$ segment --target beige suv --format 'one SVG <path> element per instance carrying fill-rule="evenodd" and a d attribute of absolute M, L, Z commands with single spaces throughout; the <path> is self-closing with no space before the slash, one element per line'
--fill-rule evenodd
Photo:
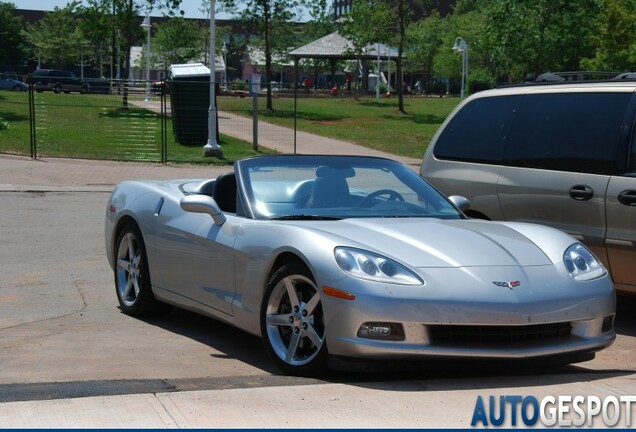
<path fill-rule="evenodd" d="M 556 227 L 581 240 L 591 248 L 610 270 L 617 291 L 636 293 L 636 82 L 618 81 L 590 83 L 533 85 L 503 88 L 481 92 L 466 99 L 449 116 L 433 138 L 425 154 L 420 174 L 447 195 L 463 195 L 472 202 L 467 215 L 484 219 L 534 222 Z"/>

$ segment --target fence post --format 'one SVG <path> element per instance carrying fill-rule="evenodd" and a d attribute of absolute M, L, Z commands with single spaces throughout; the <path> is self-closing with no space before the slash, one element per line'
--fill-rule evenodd
<path fill-rule="evenodd" d="M 161 85 L 160 100 L 160 116 L 161 120 L 160 124 L 161 132 L 161 164 L 167 164 L 167 128 L 166 124 L 167 120 L 166 105 L 166 90 L 167 88 L 163 76 L 161 76 L 160 81 Z"/>
<path fill-rule="evenodd" d="M 253 127 L 253 150 L 258 152 L 258 94 L 256 91 L 252 91 L 252 105 Z"/>
<path fill-rule="evenodd" d="M 36 127 L 35 126 L 35 111 L 34 90 L 32 76 L 33 75 L 29 74 L 28 79 L 28 87 L 29 95 L 28 99 L 29 103 L 29 114 L 30 144 L 30 148 L 31 158 L 36 160 L 37 156 Z"/>

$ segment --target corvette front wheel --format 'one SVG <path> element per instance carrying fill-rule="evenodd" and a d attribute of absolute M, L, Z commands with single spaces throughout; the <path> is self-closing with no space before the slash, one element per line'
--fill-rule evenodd
<path fill-rule="evenodd" d="M 280 369 L 289 374 L 301 376 L 318 376 L 326 367 L 327 353 L 324 318 L 320 294 L 310 273 L 303 265 L 292 263 L 282 267 L 271 276 L 261 308 L 261 330 L 267 351 Z"/>

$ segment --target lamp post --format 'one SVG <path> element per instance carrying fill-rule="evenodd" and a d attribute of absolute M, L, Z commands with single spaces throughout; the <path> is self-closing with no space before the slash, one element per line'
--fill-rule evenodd
<path fill-rule="evenodd" d="M 146 27 L 147 31 L 146 59 L 146 90 L 145 101 L 148 102 L 151 100 L 150 83 L 150 43 L 151 29 L 150 12 L 150 8 L 146 8 L 146 16 L 141 26 Z"/>
<path fill-rule="evenodd" d="M 378 41 L 376 49 L 377 53 L 377 62 L 376 81 L 376 99 L 380 99 L 380 44 Z"/>
<path fill-rule="evenodd" d="M 222 55 L 223 53 L 224 65 L 224 78 L 223 83 L 224 81 L 224 87 L 227 88 L 227 56 L 228 50 L 225 42 L 224 40 L 221 50 Z"/>
<path fill-rule="evenodd" d="M 388 51 L 387 58 L 388 71 L 387 86 L 387 95 L 391 95 L 391 48 L 387 46 L 387 53 Z"/>
<path fill-rule="evenodd" d="M 209 28 L 210 32 L 209 39 L 209 57 L 210 79 L 209 83 L 210 87 L 210 101 L 208 113 L 208 140 L 203 149 L 203 157 L 214 157 L 223 158 L 221 147 L 218 143 L 216 138 L 217 120 L 217 111 L 215 97 L 216 90 L 215 85 L 215 46 L 216 42 L 215 33 L 215 0 L 210 0 L 209 23 Z"/>
<path fill-rule="evenodd" d="M 462 56 L 462 66 L 461 85 L 460 98 L 463 99 L 464 95 L 465 84 L 467 77 L 467 56 L 468 46 L 465 40 L 461 37 L 457 37 L 454 42 L 452 50 L 459 52 L 461 52 Z"/>

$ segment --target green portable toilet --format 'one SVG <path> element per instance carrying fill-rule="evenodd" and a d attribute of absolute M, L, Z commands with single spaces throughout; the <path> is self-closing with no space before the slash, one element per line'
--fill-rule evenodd
<path fill-rule="evenodd" d="M 210 68 L 200 63 L 176 64 L 170 66 L 168 71 L 169 75 L 170 96 L 173 128 L 176 141 L 183 145 L 205 145 L 208 139 L 208 117 L 210 102 Z M 218 112 L 217 114 L 217 142 L 218 140 Z"/>

